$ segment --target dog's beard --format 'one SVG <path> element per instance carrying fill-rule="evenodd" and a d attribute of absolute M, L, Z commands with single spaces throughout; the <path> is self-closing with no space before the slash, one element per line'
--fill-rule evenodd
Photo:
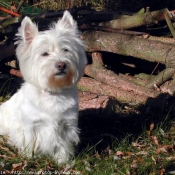
<path fill-rule="evenodd" d="M 55 74 L 51 75 L 48 80 L 48 85 L 50 88 L 50 89 L 54 91 L 55 90 L 64 88 L 68 87 L 67 88 L 71 86 L 72 85 L 75 74 L 73 70 L 70 69 L 68 70 L 64 73 L 62 74 L 57 74 L 59 75 Z"/>

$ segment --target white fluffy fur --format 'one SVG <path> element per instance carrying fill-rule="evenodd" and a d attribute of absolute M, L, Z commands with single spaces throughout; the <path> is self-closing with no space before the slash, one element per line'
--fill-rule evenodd
<path fill-rule="evenodd" d="M 52 24 L 47 31 L 39 32 L 36 24 L 35 24 L 27 17 L 24 18 L 17 34 L 18 37 L 16 53 L 25 82 L 16 94 L 13 95 L 10 100 L 7 101 L 0 106 L 0 135 L 7 135 L 9 138 L 9 142 L 19 148 L 20 152 L 30 156 L 43 154 L 51 156 L 58 162 L 58 164 L 67 162 L 74 153 L 74 145 L 79 142 L 77 123 L 78 119 L 78 101 L 76 85 L 78 81 L 83 75 L 83 71 L 86 64 L 86 57 L 82 42 L 80 38 L 80 34 L 77 29 L 77 25 L 68 11 L 65 11 L 63 18 L 56 23 Z M 66 65 L 65 74 L 60 74 L 56 66 L 58 62 L 64 62 Z"/>

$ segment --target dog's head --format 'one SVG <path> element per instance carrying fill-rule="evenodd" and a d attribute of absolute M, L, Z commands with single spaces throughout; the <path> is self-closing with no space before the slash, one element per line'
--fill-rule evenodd
<path fill-rule="evenodd" d="M 19 61 L 20 69 L 25 80 L 39 88 L 43 90 L 54 92 L 60 91 L 60 90 L 74 86 L 83 75 L 84 73 L 84 68 L 86 64 L 86 57 L 84 49 L 82 40 L 80 38 L 80 33 L 77 28 L 77 25 L 68 11 L 65 11 L 62 19 L 57 22 L 49 26 L 49 30 L 39 32 L 37 25 L 32 22 L 29 17 L 25 17 L 22 22 L 21 27 L 18 29 L 16 45 L 17 44 L 16 54 Z"/>

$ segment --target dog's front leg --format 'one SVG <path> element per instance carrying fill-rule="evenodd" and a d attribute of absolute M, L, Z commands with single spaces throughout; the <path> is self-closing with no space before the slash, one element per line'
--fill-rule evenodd
<path fill-rule="evenodd" d="M 79 141 L 79 130 L 77 126 L 77 120 L 75 119 L 73 120 L 64 120 L 63 125 L 63 131 L 62 129 L 63 135 L 63 139 L 67 140 L 66 141 L 66 142 L 70 143 L 69 142 L 73 145 L 77 145 Z"/>

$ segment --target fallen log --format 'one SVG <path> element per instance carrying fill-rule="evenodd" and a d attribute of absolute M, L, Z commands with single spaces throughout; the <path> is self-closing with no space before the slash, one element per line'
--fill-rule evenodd
<path fill-rule="evenodd" d="M 135 105 L 146 106 L 148 107 L 147 110 L 154 109 L 162 110 L 162 107 L 169 112 L 170 108 L 173 113 L 175 112 L 175 106 L 174 102 L 167 93 L 160 93 L 160 95 L 155 98 L 148 97 L 143 95 L 139 95 L 132 92 L 130 92 L 116 88 L 106 84 L 100 82 L 91 78 L 84 77 L 79 81 L 78 85 L 78 89 L 82 91 L 88 91 L 101 95 L 110 96 L 116 98 L 117 100 L 118 101 L 122 103 L 126 103 L 130 105 Z"/>
<path fill-rule="evenodd" d="M 99 52 L 95 52 L 93 53 L 92 54 L 92 64 L 85 67 L 85 74 L 95 79 L 96 80 L 104 83 L 117 88 L 122 89 L 126 91 L 131 92 L 131 91 L 136 94 L 142 95 L 150 97 L 154 97 L 153 98 L 159 95 L 159 93 L 153 90 L 135 83 L 131 81 L 127 78 L 123 76 L 119 76 L 113 72 L 103 67 L 102 54 L 98 53 Z"/>
<path fill-rule="evenodd" d="M 119 54 L 127 56 L 131 56 L 153 62 L 158 62 L 164 64 L 168 67 L 174 67 L 175 65 L 175 45 L 173 44 L 168 44 L 160 41 L 150 40 L 146 38 L 141 38 L 136 36 L 126 35 L 118 33 L 109 33 L 98 31 L 87 31 L 83 33 L 82 38 L 84 40 L 85 46 L 86 51 L 90 52 L 97 51 L 105 51 Z"/>
<path fill-rule="evenodd" d="M 100 26 L 109 27 L 109 28 L 122 29 L 128 29 L 141 26 L 153 24 L 157 24 L 159 20 L 160 21 L 165 20 L 165 15 L 169 12 L 167 8 L 160 10 L 151 12 L 139 13 L 135 14 L 135 15 L 124 18 L 122 18 L 106 22 L 102 22 L 98 25 Z"/>
<path fill-rule="evenodd" d="M 150 40 L 158 41 L 163 42 L 169 44 L 175 44 L 175 39 L 174 38 L 162 37 L 152 36 L 147 34 L 140 37 L 143 38 L 148 38 Z"/>
<path fill-rule="evenodd" d="M 20 71 L 15 69 L 11 69 L 10 72 L 11 75 L 21 78 L 23 78 L 23 77 Z"/>
<path fill-rule="evenodd" d="M 128 30 L 123 30 L 110 28 L 98 26 L 84 25 L 86 24 L 82 25 L 78 28 L 83 31 L 92 30 L 107 32 L 119 33 L 124 34 L 139 36 L 148 35 L 147 33 L 143 32 Z"/>
<path fill-rule="evenodd" d="M 150 40 L 149 38 L 134 36 L 136 34 L 110 33 L 103 32 L 97 31 L 85 31 L 82 36 L 85 42 L 85 47 L 87 51 L 107 51 L 117 53 L 122 55 L 131 56 L 138 58 L 144 59 L 153 62 L 159 62 L 165 64 L 167 68 L 152 81 L 148 82 L 148 87 L 152 87 L 155 85 L 160 86 L 168 80 L 174 75 L 174 71 L 175 61 L 174 57 L 175 45 L 173 44 L 169 44 L 159 41 Z M 144 97 L 139 101 L 144 102 L 147 97 L 156 98 L 160 93 L 151 89 L 137 84 L 129 80 L 123 76 L 124 77 L 119 76 L 113 72 L 104 68 L 102 63 L 99 58 L 97 61 L 94 56 L 93 60 L 93 64 L 86 67 L 85 72 L 88 76 L 92 77 L 101 82 L 113 86 L 110 88 L 116 88 L 120 90 L 118 91 L 124 90 L 126 96 L 130 96 L 126 92 L 131 93 L 131 101 L 135 101 L 135 96 L 139 95 Z M 165 17 L 165 11 L 167 15 L 167 8 L 159 11 L 153 12 L 145 12 L 156 16 L 159 20 L 163 20 Z M 10 73 L 17 76 L 22 76 L 17 72 L 13 70 Z M 6 52 L 4 45 L 0 48 L 4 51 L 2 53 Z M 5 56 L 0 54 L 2 60 Z M 119 94 L 118 96 L 122 99 Z M 142 13 L 138 15 L 143 15 Z"/>
<path fill-rule="evenodd" d="M 143 59 L 151 62 L 155 62 L 162 63 L 166 65 L 166 68 L 173 68 L 175 67 L 175 45 L 173 44 L 168 44 L 164 42 L 158 41 L 150 40 L 146 38 L 141 38 L 136 36 L 126 35 L 118 33 L 109 33 L 97 31 L 87 31 L 83 33 L 82 37 L 85 43 L 85 47 L 86 51 L 92 52 L 95 51 L 104 51 L 111 52 L 127 56 L 134 56 L 132 57 Z M 158 86 L 164 83 L 165 79 L 160 75 L 160 76 L 156 78 L 160 80 L 158 81 L 155 78 L 154 82 L 160 82 Z M 173 77 L 172 69 L 171 69 L 171 73 L 169 74 L 167 79 L 171 78 L 172 75 Z M 147 84 L 152 84 L 153 86 L 152 82 Z"/>
<path fill-rule="evenodd" d="M 116 113 L 116 107 L 118 104 L 118 102 L 113 98 L 108 96 L 95 94 L 95 93 L 83 91 L 78 91 L 79 103 L 79 111 L 86 111 L 86 115 L 92 114 L 90 115 L 104 116 L 111 115 Z"/>
<path fill-rule="evenodd" d="M 155 85 L 159 87 L 164 84 L 164 83 L 170 79 L 172 78 L 175 73 L 175 69 L 173 68 L 168 68 L 164 70 L 157 75 L 154 79 L 150 80 L 148 84 L 147 83 L 147 87 L 153 87 Z"/>
<path fill-rule="evenodd" d="M 97 94 L 110 96 L 116 98 L 118 101 L 126 103 L 139 104 L 145 104 L 149 97 L 145 95 L 141 95 L 137 94 L 132 91 L 126 91 L 120 88 L 117 88 L 101 82 L 93 79 L 92 78 L 82 77 L 78 84 L 78 89 L 84 91 L 89 91 Z"/>
<path fill-rule="evenodd" d="M 175 30 L 173 24 L 172 24 L 170 15 L 167 9 L 167 13 L 165 15 L 165 19 L 170 30 L 173 37 L 175 38 Z"/>

